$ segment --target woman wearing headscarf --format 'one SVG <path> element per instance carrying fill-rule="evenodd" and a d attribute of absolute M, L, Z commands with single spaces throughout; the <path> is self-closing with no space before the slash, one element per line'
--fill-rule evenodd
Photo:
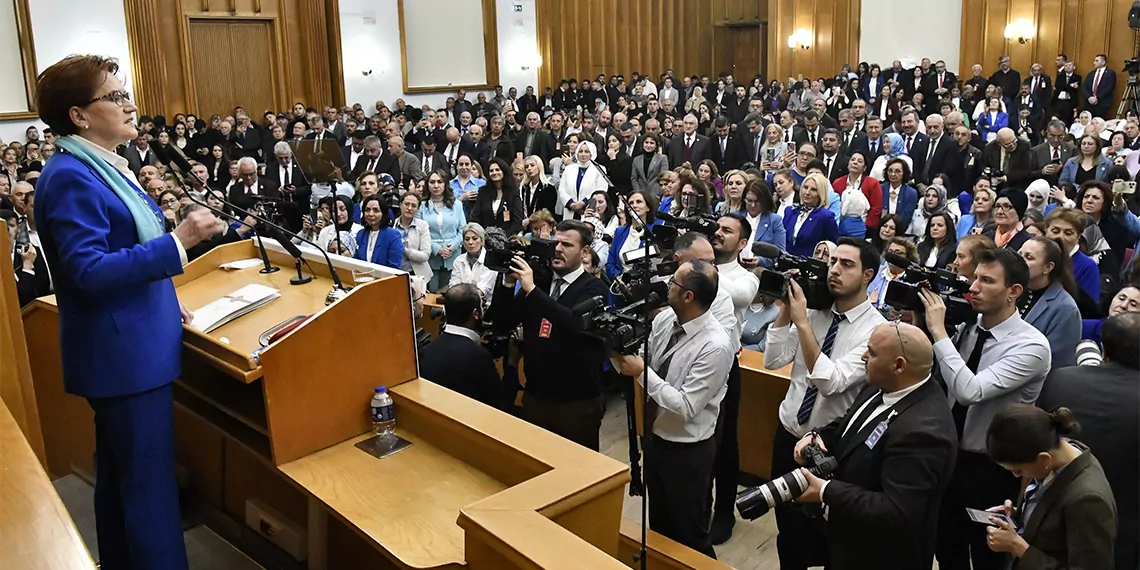
<path fill-rule="evenodd" d="M 604 192 L 608 190 L 608 186 L 598 166 L 593 162 L 597 156 L 597 149 L 593 142 L 585 141 L 579 143 L 575 149 L 575 162 L 565 168 L 561 177 L 559 189 L 559 202 L 565 207 L 567 220 L 572 216 L 576 219 L 580 218 L 587 207 L 589 199 L 594 193 L 599 191 Z"/>
<path fill-rule="evenodd" d="M 886 133 L 887 144 L 884 148 L 886 153 L 877 157 L 875 161 L 870 173 L 871 177 L 877 180 L 884 180 L 884 173 L 886 165 L 891 159 L 897 158 L 905 162 L 907 166 L 907 172 L 913 172 L 913 162 L 910 157 L 906 154 L 905 140 L 902 136 L 896 133 Z"/>
<path fill-rule="evenodd" d="M 1021 222 L 1028 205 L 1028 199 L 1023 191 L 1016 189 L 1005 189 L 998 196 L 992 210 L 992 216 L 996 225 L 993 229 L 983 234 L 993 240 L 997 247 L 1004 247 L 1017 252 L 1026 241 L 1033 237 L 1026 232 Z"/>
<path fill-rule="evenodd" d="M 325 227 L 318 235 L 316 242 L 321 248 L 329 252 L 347 256 L 355 255 L 357 243 L 355 237 L 364 227 L 360 224 L 353 222 L 351 214 L 353 207 L 352 201 L 349 197 L 338 195 L 334 197 L 327 197 L 322 200 L 330 204 L 330 213 L 335 222 L 331 225 Z"/>
<path fill-rule="evenodd" d="M 1069 129 L 1069 133 L 1076 139 L 1078 139 L 1084 135 L 1085 129 L 1091 124 L 1092 118 L 1092 114 L 1086 110 L 1080 113 L 1077 120 L 1073 123 Z"/>
<path fill-rule="evenodd" d="M 926 228 L 929 221 L 933 216 L 944 213 L 951 213 L 954 221 L 950 228 L 956 227 L 957 220 L 950 211 L 946 188 L 942 185 L 932 184 L 925 189 L 918 208 L 914 212 L 909 230 L 910 234 L 916 236 L 926 236 Z"/>
<path fill-rule="evenodd" d="M 1051 188 L 1047 180 L 1041 179 L 1037 179 L 1030 183 L 1025 191 L 1028 199 L 1028 203 L 1027 212 L 1035 211 L 1043 218 L 1058 205 L 1049 203 L 1049 199 Z"/>

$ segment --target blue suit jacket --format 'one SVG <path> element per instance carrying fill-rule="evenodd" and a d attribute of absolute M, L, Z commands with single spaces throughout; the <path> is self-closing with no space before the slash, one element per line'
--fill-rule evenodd
<path fill-rule="evenodd" d="M 753 234 L 753 242 L 765 242 L 776 246 L 782 251 L 786 251 L 787 247 L 786 238 L 787 233 L 782 219 L 779 214 L 772 213 L 761 216 Z M 760 257 L 758 260 L 759 265 L 765 267 L 769 267 L 774 263 L 773 259 Z"/>
<path fill-rule="evenodd" d="M 397 269 L 401 268 L 404 255 L 404 245 L 400 232 L 393 228 L 384 228 L 378 235 L 371 259 L 365 259 L 369 232 L 366 228 L 360 230 L 355 237 L 357 247 L 354 258 Z"/>
<path fill-rule="evenodd" d="M 624 271 L 623 263 L 620 258 L 620 253 L 624 243 L 628 237 L 630 230 L 630 225 L 623 225 L 616 228 L 605 266 L 606 273 L 610 280 L 612 280 Z M 662 224 L 662 220 L 654 220 L 649 227 L 655 227 Z M 644 245 L 644 239 L 641 244 Z"/>
<path fill-rule="evenodd" d="M 180 373 L 182 349 L 182 328 L 180 310 L 171 277 L 183 272 L 175 239 L 168 234 L 140 245 L 134 220 L 123 202 L 95 171 L 74 157 L 60 151 L 45 166 L 37 187 L 35 214 L 44 252 L 53 274 L 58 304 L 63 377 L 66 392 L 86 398 L 100 398 L 140 393 L 171 383 Z M 150 207 L 158 214 L 157 205 L 147 197 Z"/>
<path fill-rule="evenodd" d="M 1076 302 L 1059 282 L 1053 282 L 1042 294 L 1041 298 L 1036 301 L 1024 320 L 1043 333 L 1048 339 L 1052 355 L 1052 369 L 1076 365 L 1076 346 L 1082 337 L 1082 320 Z"/>
<path fill-rule="evenodd" d="M 800 207 L 787 207 L 783 217 L 786 235 L 788 236 L 787 250 L 789 254 L 811 258 L 815 247 L 821 241 L 828 240 L 836 243 L 838 239 L 838 229 L 834 215 L 829 209 L 817 208 L 811 211 L 801 228 L 798 237 L 793 237 L 795 233 L 795 225 L 800 214 Z"/>
<path fill-rule="evenodd" d="M 980 135 L 985 139 L 987 134 L 991 133 L 995 134 L 1001 129 L 1009 126 L 1009 114 L 1000 111 L 996 113 L 996 118 L 991 120 L 990 112 L 986 110 L 979 118 L 976 126 Z"/>
<path fill-rule="evenodd" d="M 896 231 L 900 235 L 905 234 L 909 227 L 918 203 L 918 194 L 916 189 L 909 185 L 903 184 L 899 189 L 899 194 L 896 206 L 896 213 L 903 218 L 908 227 L 903 229 L 903 231 Z M 884 214 L 888 211 L 890 203 L 890 183 L 883 184 L 882 211 Z"/>

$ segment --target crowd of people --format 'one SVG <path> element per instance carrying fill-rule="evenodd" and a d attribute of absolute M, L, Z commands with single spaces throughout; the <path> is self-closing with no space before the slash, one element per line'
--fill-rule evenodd
<path fill-rule="evenodd" d="M 258 231 L 244 209 L 268 214 L 327 251 L 407 271 L 444 296 L 446 332 L 421 355 L 422 375 L 496 407 L 511 409 L 516 383 L 502 380 L 479 344 L 486 321 L 514 340 L 527 379 L 521 414 L 526 420 L 597 451 L 605 388 L 618 376 L 636 378 L 648 391 L 645 452 L 651 529 L 709 555 L 733 534 L 738 449 L 741 348 L 762 351 L 768 369 L 793 365 L 773 444 L 772 476 L 795 470 L 807 442 L 833 449 L 840 465 L 831 482 L 813 477 L 799 503 L 824 502 L 823 519 L 794 504 L 776 508 L 780 567 L 925 568 L 936 555 L 943 569 L 1005 569 L 1011 554 L 1025 567 L 1137 568 L 1140 507 L 1135 490 L 1140 323 L 1139 200 L 1134 195 L 1140 120 L 1134 111 L 1108 121 L 1116 77 L 1101 54 L 1083 78 L 1063 53 L 1052 78 L 1036 63 L 1023 79 L 1004 55 L 989 78 L 977 64 L 965 81 L 928 59 L 911 68 L 862 63 L 831 78 L 738 82 L 734 76 L 617 76 L 562 80 L 557 88 L 479 92 L 473 104 L 463 89 L 437 107 L 404 104 L 313 108 L 301 103 L 256 122 L 244 108 L 203 120 L 191 114 L 138 118 L 136 138 L 118 151 L 174 232 L 204 200 L 222 211 L 215 222 L 225 230 L 187 249 L 189 259 Z M 665 253 L 679 264 L 648 338 L 651 367 L 636 356 L 614 356 L 588 334 L 574 306 L 597 297 L 620 306 L 629 255 L 651 242 L 660 225 L 692 227 Z M 0 211 L 10 231 L 21 304 L 53 291 L 52 267 L 45 263 L 35 226 L 34 185 L 45 163 L 57 152 L 55 133 L 29 126 L 25 141 L 7 144 L 0 167 Z M 796 279 L 782 296 L 759 290 L 762 272 L 780 270 L 781 259 L 752 254 L 752 243 L 826 263 L 831 306 L 812 310 Z M 903 309 L 890 302 L 892 283 L 915 284 L 916 268 L 957 276 L 974 317 L 948 323 L 948 290 L 924 289 L 920 306 Z M 549 243 L 548 267 L 516 254 L 506 269 L 488 267 L 488 253 Z M 330 176 L 317 176 L 298 158 L 325 148 L 328 140 L 341 154 Z M 178 173 L 159 162 L 153 144 L 189 157 L 193 173 Z M 1082 343 L 1095 342 L 1090 377 L 1073 370 Z M 991 525 L 971 523 L 965 508 L 991 509 Z M 1079 420 L 1082 440 L 1069 438 Z"/>

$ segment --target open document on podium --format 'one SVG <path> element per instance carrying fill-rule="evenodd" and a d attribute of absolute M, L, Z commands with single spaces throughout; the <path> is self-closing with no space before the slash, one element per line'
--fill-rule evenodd
<path fill-rule="evenodd" d="M 203 333 L 208 333 L 236 319 L 261 307 L 280 297 L 279 291 L 273 288 L 256 284 L 250 284 L 239 289 L 198 309 L 193 310 L 194 316 L 191 326 Z"/>

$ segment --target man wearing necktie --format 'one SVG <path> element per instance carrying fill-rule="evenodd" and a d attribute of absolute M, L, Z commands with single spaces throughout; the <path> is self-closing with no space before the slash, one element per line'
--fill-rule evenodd
<path fill-rule="evenodd" d="M 1081 88 L 1081 93 L 1085 103 L 1085 107 L 1093 116 L 1107 119 L 1111 105 L 1116 82 L 1116 76 L 1115 71 L 1106 67 L 1107 58 L 1103 53 L 1094 57 L 1094 70 L 1087 74 Z"/>
<path fill-rule="evenodd" d="M 935 371 L 947 393 L 947 406 L 951 409 L 959 439 L 959 450 L 954 474 L 941 506 L 938 526 L 937 555 L 940 569 L 951 570 L 977 570 L 1004 570 L 1009 562 L 1004 555 L 992 552 L 986 545 L 985 525 L 970 521 L 964 508 L 985 509 L 1016 498 L 1020 480 L 989 459 L 986 453 L 986 433 L 995 414 L 1013 403 L 1034 404 L 1051 364 L 1050 346 L 1044 335 L 1020 317 L 1016 303 L 1029 284 L 1029 268 L 1021 256 L 1011 249 L 1002 248 L 975 254 L 975 280 L 970 289 L 969 303 L 978 316 L 976 320 L 961 325 L 953 336 L 946 326 L 946 304 L 940 296 L 924 291 L 920 293 L 924 305 L 927 328 L 933 340 L 934 356 L 939 365 Z"/>
<path fill-rule="evenodd" d="M 834 302 L 824 310 L 808 309 L 802 288 L 793 281 L 776 319 L 769 328 L 764 360 L 765 368 L 774 371 L 792 363 L 789 388 L 779 408 L 779 425 L 774 436 L 771 475 L 778 477 L 799 467 L 795 460 L 795 446 L 809 431 L 828 425 L 846 413 L 865 383 L 866 370 L 862 360 L 872 331 L 886 320 L 867 299 L 867 287 L 878 271 L 880 259 L 876 250 L 867 241 L 843 237 L 828 263 L 828 288 Z M 826 552 L 818 547 L 824 529 L 822 520 L 807 517 L 801 509 L 783 504 L 775 509 L 778 529 L 777 546 L 781 570 L 804 570 L 810 566 L 827 565 Z"/>
<path fill-rule="evenodd" d="M 820 446 L 839 463 L 828 481 L 801 470 L 810 485 L 796 500 L 801 503 L 824 503 L 828 522 L 827 546 L 832 563 L 843 561 L 844 567 L 885 569 L 930 568 L 934 554 L 938 507 L 954 468 L 957 441 L 953 421 L 940 385 L 929 376 L 933 364 L 931 343 L 919 328 L 903 323 L 878 324 L 868 341 L 865 359 L 867 384 L 842 418 L 803 438 L 796 446 L 796 460 L 802 464 L 802 449 L 811 442 Z"/>
<path fill-rule="evenodd" d="M 644 387 L 650 400 L 644 415 L 645 481 L 649 506 L 649 529 L 715 559 L 709 533 L 711 510 L 708 498 L 717 443 L 715 435 L 718 415 L 726 392 L 726 381 L 735 356 L 731 341 L 710 310 L 718 292 L 718 274 L 714 264 L 697 259 L 682 264 L 670 279 L 668 286 L 668 308 L 655 317 L 648 340 L 650 355 L 649 368 L 639 355 L 614 355 L 611 361 L 622 375 L 632 377 Z"/>
<path fill-rule="evenodd" d="M 710 145 L 708 138 L 697 133 L 698 121 L 696 115 L 688 114 L 682 119 L 683 132 L 681 136 L 675 136 L 671 141 L 668 152 L 669 164 L 680 165 L 685 162 L 689 162 L 695 170 L 699 162 L 707 158 L 711 158 Z"/>

